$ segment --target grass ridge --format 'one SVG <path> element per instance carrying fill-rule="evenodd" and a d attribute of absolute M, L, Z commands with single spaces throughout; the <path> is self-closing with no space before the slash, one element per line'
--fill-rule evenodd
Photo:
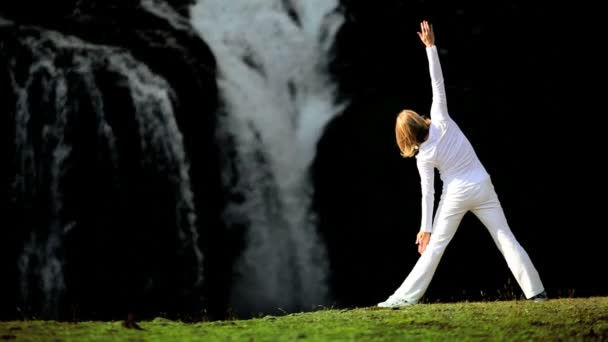
<path fill-rule="evenodd" d="M 124 322 L 117 321 L 103 322 L 82 322 L 74 323 L 36 320 L 0 322 L 0 340 L 35 341 L 292 341 L 401 341 L 409 340 L 440 341 L 454 340 L 463 341 L 479 340 L 506 341 L 608 341 L 608 297 L 590 297 L 586 298 L 558 298 L 539 303 L 522 300 L 422 304 L 406 307 L 396 310 L 373 307 L 342 309 L 324 309 L 312 312 L 286 314 L 282 316 L 266 316 L 242 320 L 188 323 L 160 318 L 137 322 L 141 330 L 126 328 Z"/>

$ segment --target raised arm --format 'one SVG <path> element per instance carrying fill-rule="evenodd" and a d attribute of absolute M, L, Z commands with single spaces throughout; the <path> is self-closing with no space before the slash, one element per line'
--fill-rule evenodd
<path fill-rule="evenodd" d="M 432 120 L 447 120 L 449 116 L 447 108 L 447 101 L 442 71 L 437 49 L 435 42 L 435 38 L 433 28 L 426 20 L 421 23 L 421 31 L 417 32 L 426 49 L 429 66 L 432 90 L 432 102 L 430 114 Z"/>

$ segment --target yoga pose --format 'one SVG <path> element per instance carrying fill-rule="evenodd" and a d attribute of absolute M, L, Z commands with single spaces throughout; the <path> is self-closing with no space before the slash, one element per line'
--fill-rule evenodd
<path fill-rule="evenodd" d="M 518 242 L 510 229 L 489 175 L 477 156 L 472 146 L 458 126 L 448 114 L 444 83 L 432 26 L 427 21 L 423 21 L 418 35 L 426 48 L 432 85 L 432 103 L 430 111 L 430 119 L 422 116 L 411 110 L 403 110 L 396 119 L 396 141 L 403 157 L 415 157 L 420 176 L 422 197 L 422 211 L 420 231 L 417 235 L 416 242 L 421 256 L 401 286 L 385 301 L 378 304 L 379 307 L 396 307 L 415 304 L 421 299 L 428 287 L 445 250 L 455 233 L 464 215 L 469 211 L 476 215 L 488 230 L 527 299 L 542 301 L 547 299 L 546 293 L 538 273 L 526 252 Z M 432 220 L 434 201 L 434 168 L 438 168 L 443 185 L 441 197 L 434 220 Z"/>

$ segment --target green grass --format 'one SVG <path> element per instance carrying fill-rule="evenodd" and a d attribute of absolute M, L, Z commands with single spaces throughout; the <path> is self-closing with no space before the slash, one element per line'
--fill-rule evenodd
<path fill-rule="evenodd" d="M 0 322 L 0 340 L 33 341 L 346 341 L 435 341 L 454 341 L 481 340 L 504 341 L 608 341 L 608 297 L 592 297 L 588 298 L 560 298 L 538 303 L 523 300 L 426 304 L 405 307 L 398 310 L 384 309 L 374 307 L 343 310 L 323 310 L 306 313 L 296 313 L 283 316 L 268 316 L 244 320 L 233 320 L 210 322 L 186 323 L 159 318 L 149 321 L 137 322 L 144 330 L 126 329 L 120 321 L 74 323 L 36 320 Z"/>

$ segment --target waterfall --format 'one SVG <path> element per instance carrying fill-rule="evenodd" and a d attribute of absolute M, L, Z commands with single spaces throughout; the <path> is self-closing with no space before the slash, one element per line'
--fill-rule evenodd
<path fill-rule="evenodd" d="M 176 242 L 166 241 L 167 249 L 179 246 L 179 251 L 194 267 L 193 283 L 200 284 L 203 280 L 203 255 L 199 248 L 193 194 L 191 190 L 188 161 L 173 110 L 172 89 L 168 83 L 125 50 L 88 43 L 77 38 L 48 30 L 33 30 L 30 34 L 16 41 L 14 54 L 8 59 L 9 71 L 17 101 L 15 109 L 15 163 L 14 196 L 18 206 L 24 208 L 35 208 L 42 215 L 27 220 L 29 234 L 19 261 L 21 300 L 27 304 L 31 297 L 42 297 L 42 312 L 46 317 L 57 318 L 63 295 L 67 292 L 64 268 L 66 262 L 64 241 L 77 229 L 94 228 L 80 226 L 79 198 L 74 198 L 74 189 L 89 186 L 80 179 L 95 183 L 101 181 L 83 173 L 83 160 L 108 169 L 111 186 L 117 189 L 114 193 L 125 193 L 124 174 L 133 171 L 124 169 L 120 162 L 130 159 L 123 154 L 125 147 L 139 151 L 142 160 L 128 161 L 129 165 L 139 165 L 136 169 L 149 170 L 161 180 L 164 184 L 149 184 L 150 187 L 166 186 L 170 198 L 166 201 L 174 206 L 167 209 L 175 221 L 167 227 L 168 234 L 174 234 Z M 129 102 L 124 108 L 107 109 L 108 102 L 118 101 L 102 91 L 99 78 L 103 78 L 106 86 L 124 89 Z M 83 151 L 82 138 L 93 132 L 94 150 Z M 109 208 L 129 207 L 124 198 L 110 199 Z M 117 138 L 120 130 L 134 142 L 135 148 Z M 123 126 L 127 116 L 133 123 L 133 133 Z M 98 215 L 120 217 L 114 212 L 105 212 L 103 207 Z M 145 227 L 129 227 L 143 232 L 140 241 L 145 241 Z M 107 226 L 107 234 L 118 231 Z M 84 170 L 93 170 L 96 166 L 87 166 Z M 118 233 L 114 238 L 118 240 L 122 238 Z M 89 246 L 77 246 L 85 250 Z"/>
<path fill-rule="evenodd" d="M 334 38 L 343 21 L 338 0 L 198 0 L 191 10 L 192 25 L 209 45 L 218 63 L 218 84 L 223 105 L 218 132 L 218 139 L 226 154 L 224 181 L 234 197 L 224 213 L 229 226 L 245 228 L 246 246 L 235 266 L 236 279 L 233 285 L 231 304 L 237 312 L 248 314 L 283 311 L 310 310 L 326 304 L 329 298 L 327 279 L 328 265 L 325 247 L 316 230 L 315 216 L 311 209 L 312 186 L 309 171 L 315 156 L 317 144 L 327 123 L 342 111 L 343 105 L 336 101 L 336 88 L 328 72 Z"/>

